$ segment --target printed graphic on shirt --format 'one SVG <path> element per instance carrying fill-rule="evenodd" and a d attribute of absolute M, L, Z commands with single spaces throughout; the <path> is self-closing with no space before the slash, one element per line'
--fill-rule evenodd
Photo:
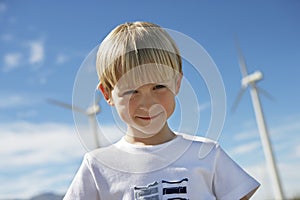
<path fill-rule="evenodd" d="M 169 181 L 163 180 L 162 182 L 163 198 L 161 199 L 166 200 L 188 200 L 187 189 L 187 184 L 188 180 L 189 179 L 185 178 L 179 181 Z"/>
<path fill-rule="evenodd" d="M 153 182 L 155 183 L 150 184 L 147 186 L 138 186 L 134 187 L 134 199 L 137 200 L 159 200 L 159 195 L 158 182 Z"/>
<path fill-rule="evenodd" d="M 138 186 L 134 187 L 134 199 L 137 200 L 184 200 L 188 200 L 187 189 L 187 184 L 188 180 L 189 179 L 185 178 L 184 179 L 177 181 L 169 181 L 163 180 L 159 183 L 160 182 L 155 182 L 150 184 L 146 186 Z"/>

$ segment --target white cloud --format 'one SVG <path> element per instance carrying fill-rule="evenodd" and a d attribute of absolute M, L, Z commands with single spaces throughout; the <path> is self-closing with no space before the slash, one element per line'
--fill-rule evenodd
<path fill-rule="evenodd" d="M 0 108 L 8 108 L 12 107 L 21 106 L 25 104 L 26 104 L 24 100 L 24 97 L 20 96 L 22 95 L 13 94 L 11 95 L 7 95 L 3 96 L 1 95 L 2 97 L 0 99 Z"/>
<path fill-rule="evenodd" d="M 300 145 L 300 135 L 298 134 L 300 131 L 299 117 L 293 117 L 288 120 L 281 120 L 281 122 L 269 127 L 269 138 L 273 146 L 273 149 L 276 154 L 281 154 L 288 152 L 288 157 L 297 157 L 297 150 L 295 150 L 296 144 L 299 143 Z M 244 131 L 237 133 L 233 136 L 233 141 L 240 143 L 231 151 L 236 154 L 238 153 L 240 154 L 249 152 L 253 148 L 258 147 L 258 142 L 261 143 L 260 134 L 255 124 L 252 127 L 244 128 Z M 257 143 L 255 146 L 255 141 L 257 141 Z M 253 141 L 250 144 L 249 141 Z M 245 145 L 241 145 L 242 142 Z"/>
<path fill-rule="evenodd" d="M 239 142 L 251 139 L 255 139 L 259 138 L 259 133 L 257 129 L 250 128 L 246 128 L 248 129 L 245 129 L 245 131 L 242 131 L 235 134 L 233 139 L 236 141 L 240 141 Z"/>
<path fill-rule="evenodd" d="M 295 147 L 295 154 L 297 158 L 300 158 L 300 143 L 299 145 Z"/>
<path fill-rule="evenodd" d="M 7 72 L 17 68 L 21 65 L 20 64 L 22 58 L 22 54 L 20 53 L 9 53 L 4 56 L 4 67 L 1 69 L 5 72 Z"/>
<path fill-rule="evenodd" d="M 30 64 L 32 69 L 39 65 L 43 63 L 45 55 L 44 48 L 44 44 L 42 40 L 36 40 L 34 41 L 26 42 L 25 45 L 27 47 L 25 51 L 22 52 L 8 53 L 4 55 L 4 66 L 2 69 L 3 72 L 6 72 L 14 70 L 18 68 L 27 64 Z M 12 39 L 12 36 L 8 35 L 3 35 L 1 40 L 8 40 Z M 27 53 L 30 54 L 28 58 L 23 55 L 27 55 Z M 28 48 L 29 48 L 29 52 L 28 52 Z"/>
<path fill-rule="evenodd" d="M 235 147 L 230 150 L 230 155 L 236 155 L 245 154 L 253 151 L 258 149 L 261 145 L 260 141 L 252 141 L 254 142 L 250 142 L 243 144 L 239 145 Z"/>
<path fill-rule="evenodd" d="M 295 117 L 288 120 L 281 120 L 281 123 L 270 126 L 269 132 L 271 141 L 272 141 L 274 153 L 277 159 L 277 165 L 282 182 L 283 188 L 287 197 L 292 198 L 300 195 L 300 190 L 299 183 L 300 175 L 299 171 L 300 165 L 299 159 L 297 160 L 300 156 L 300 135 L 298 134 L 300 130 L 299 118 Z M 262 146 L 257 128 L 253 126 L 244 129 L 248 130 L 235 135 L 233 141 L 237 144 L 229 150 L 229 156 L 238 157 L 239 162 L 247 164 L 246 170 L 252 175 L 261 183 L 261 187 L 255 195 L 253 199 L 274 199 L 273 194 L 272 181 L 266 163 L 257 163 L 261 160 L 265 160 L 262 150 Z M 250 159 L 252 163 L 256 163 L 256 166 L 251 166 Z"/>
<path fill-rule="evenodd" d="M 6 4 L 2 2 L 0 2 L 0 14 L 6 12 L 7 8 Z"/>
<path fill-rule="evenodd" d="M 76 156 L 81 155 L 83 149 L 80 147 L 76 133 L 73 127 L 67 125 L 50 123 L 36 124 L 25 122 L 17 122 L 10 124 L 1 124 L 0 133 L 1 131 L 0 142 L 1 140 L 0 153 L 1 157 L 7 161 L 0 164 L 0 168 L 4 169 L 6 167 L 15 167 L 19 165 L 26 166 L 30 166 L 38 164 L 44 164 L 54 162 L 62 162 L 67 159 L 70 159 L 69 156 L 74 155 Z"/>
<path fill-rule="evenodd" d="M 294 164 L 287 164 L 279 163 L 279 167 L 278 167 L 280 174 L 281 183 L 286 200 L 288 198 L 293 198 L 300 195 L 299 189 L 300 189 L 299 185 L 300 173 L 298 173 L 298 169 L 300 168 L 300 163 Z M 252 199 L 254 200 L 269 199 L 274 199 L 274 191 L 269 171 L 264 162 L 256 165 L 247 167 L 244 169 L 255 178 L 261 185 L 259 189 L 255 194 Z"/>
<path fill-rule="evenodd" d="M 79 141 L 73 126 L 65 124 L 46 123 L 38 124 L 26 122 L 16 122 L 0 125 L 0 155 L 1 159 L 0 168 L 1 173 L 4 173 L 0 181 L 0 199 L 5 198 L 28 197 L 45 190 L 60 191 L 65 191 L 80 163 L 81 158 L 85 152 Z"/>
<path fill-rule="evenodd" d="M 30 47 L 30 52 L 29 63 L 32 64 L 39 64 L 43 62 L 44 58 L 44 46 L 43 41 L 39 40 L 35 40 L 37 41 L 32 41 L 28 43 L 29 49 Z"/>
<path fill-rule="evenodd" d="M 38 97 L 34 94 L 27 95 L 15 93 L 1 93 L 0 96 L 0 109 L 3 108 L 10 108 L 23 106 L 32 105 L 37 103 L 40 101 L 40 97 Z"/>
<path fill-rule="evenodd" d="M 278 135 L 280 137 L 286 137 L 286 134 L 298 133 L 300 131 L 300 127 L 299 118 L 294 118 L 296 119 L 291 119 L 288 121 L 284 121 L 281 123 L 275 126 L 271 127 L 270 132 L 273 136 Z"/>
<path fill-rule="evenodd" d="M 58 54 L 56 58 L 56 62 L 57 64 L 61 64 L 65 63 L 68 59 L 68 57 L 66 55 L 62 54 Z"/>
<path fill-rule="evenodd" d="M 82 144 L 91 142 L 85 140 L 93 140 L 93 137 L 87 137 L 79 139 L 78 133 L 76 131 L 74 125 L 51 123 L 39 123 L 41 124 L 26 122 L 11 122 L 13 123 L 0 124 L 0 170 L 3 175 L 0 180 L 0 199 L 11 198 L 28 198 L 41 192 L 50 191 L 59 192 L 63 194 L 67 189 L 81 162 L 83 156 L 86 151 Z M 109 137 L 119 131 L 114 127 L 106 126 L 101 128 L 103 132 L 106 132 Z M 88 127 L 85 127 L 85 132 L 80 134 L 88 135 L 89 131 Z"/>
<path fill-rule="evenodd" d="M 37 116 L 38 115 L 38 111 L 36 110 L 26 110 L 28 111 L 23 111 L 17 112 L 17 117 L 20 118 L 32 118 Z"/>

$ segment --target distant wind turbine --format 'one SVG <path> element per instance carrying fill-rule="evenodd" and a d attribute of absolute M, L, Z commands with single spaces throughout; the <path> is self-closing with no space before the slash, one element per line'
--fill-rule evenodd
<path fill-rule="evenodd" d="M 92 132 L 94 136 L 95 144 L 96 142 L 96 147 L 99 148 L 100 146 L 98 134 L 98 128 L 96 119 L 96 115 L 100 112 L 100 105 L 99 107 L 100 96 L 98 95 L 96 99 L 91 106 L 90 105 L 87 109 L 83 109 L 79 107 L 66 103 L 53 99 L 49 98 L 46 100 L 50 103 L 61 107 L 86 115 L 88 117 Z"/>
<path fill-rule="evenodd" d="M 283 189 L 282 188 L 280 179 L 278 174 L 278 170 L 276 164 L 269 136 L 268 130 L 266 125 L 264 116 L 259 96 L 259 92 L 263 92 L 269 96 L 265 91 L 257 87 L 256 82 L 262 80 L 263 76 L 262 72 L 258 71 L 248 75 L 245 59 L 239 46 L 238 43 L 236 43 L 239 56 L 239 63 L 241 72 L 243 77 L 241 81 L 241 85 L 242 87 L 235 102 L 233 106 L 234 111 L 243 94 L 249 85 L 251 97 L 255 113 L 257 123 L 264 152 L 267 164 L 268 165 L 270 174 L 273 181 L 273 185 L 276 199 L 280 200 L 284 199 Z"/>

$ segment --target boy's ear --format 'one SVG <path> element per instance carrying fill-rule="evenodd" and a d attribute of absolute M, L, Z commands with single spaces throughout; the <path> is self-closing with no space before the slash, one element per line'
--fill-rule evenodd
<path fill-rule="evenodd" d="M 182 77 L 184 75 L 181 73 L 179 73 L 176 79 L 177 79 L 176 82 L 176 89 L 175 87 L 176 91 L 174 92 L 176 92 L 176 96 L 178 94 L 180 89 Z"/>
<path fill-rule="evenodd" d="M 102 93 L 106 101 L 109 105 L 114 106 L 113 99 L 112 101 L 111 94 L 103 87 L 104 86 L 100 83 L 98 87 L 98 88 Z"/>

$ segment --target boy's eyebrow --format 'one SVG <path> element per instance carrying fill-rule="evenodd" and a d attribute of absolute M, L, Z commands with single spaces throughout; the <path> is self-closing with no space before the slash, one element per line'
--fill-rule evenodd
<path fill-rule="evenodd" d="M 113 88 L 118 88 L 118 93 L 124 93 L 124 92 L 136 90 L 141 87 L 148 84 L 154 84 L 155 86 L 158 85 L 163 85 L 171 89 L 172 89 L 173 85 L 169 85 L 174 83 L 173 82 L 173 80 L 175 84 L 175 80 L 171 79 L 168 79 L 168 80 L 157 82 L 148 82 L 144 84 L 137 85 L 133 85 L 133 84 L 130 85 L 126 84 L 128 85 L 121 84 L 120 85 L 116 84 L 117 85 Z M 121 87 L 119 86 L 121 85 Z"/>

